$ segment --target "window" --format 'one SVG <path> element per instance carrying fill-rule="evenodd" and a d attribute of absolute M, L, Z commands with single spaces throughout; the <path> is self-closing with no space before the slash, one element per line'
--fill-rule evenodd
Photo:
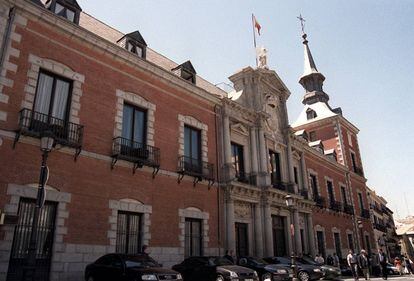
<path fill-rule="evenodd" d="M 316 135 L 316 131 L 311 131 L 309 134 L 309 139 L 312 143 L 312 141 L 316 141 L 317 140 Z"/>
<path fill-rule="evenodd" d="M 186 218 L 185 221 L 185 257 L 196 256 L 200 256 L 203 254 L 202 251 L 202 235 L 201 225 L 202 221 L 198 219 Z"/>
<path fill-rule="evenodd" d="M 184 155 L 198 163 L 201 161 L 201 131 L 192 127 L 188 126 L 185 126 L 184 131 Z"/>
<path fill-rule="evenodd" d="M 311 186 L 314 197 L 317 196 L 319 196 L 319 194 L 317 186 L 317 180 L 316 175 L 310 174 L 310 176 Z"/>
<path fill-rule="evenodd" d="M 317 115 L 315 111 L 311 109 L 309 109 L 306 111 L 307 117 L 308 120 L 313 119 L 317 117 Z"/>
<path fill-rule="evenodd" d="M 294 167 L 294 180 L 297 185 L 299 184 L 298 175 L 298 168 L 296 167 Z"/>
<path fill-rule="evenodd" d="M 236 173 L 236 177 L 241 180 L 245 179 L 244 163 L 243 150 L 243 146 L 239 145 L 235 143 L 231 143 L 232 158 L 232 162 L 233 168 L 234 168 Z"/>
<path fill-rule="evenodd" d="M 348 233 L 347 235 L 348 239 L 348 245 L 349 249 L 353 251 L 354 253 L 355 248 L 354 250 L 353 235 L 352 233 Z"/>
<path fill-rule="evenodd" d="M 58 3 L 56 3 L 54 13 L 67 19 L 72 22 L 76 21 L 75 20 L 75 15 L 77 13 L 73 10 Z"/>
<path fill-rule="evenodd" d="M 128 104 L 124 104 L 123 113 L 122 133 L 122 137 L 128 140 L 130 140 L 138 143 L 144 145 L 146 144 L 146 122 L 147 110 L 142 109 Z"/>
<path fill-rule="evenodd" d="M 138 57 L 143 58 L 144 56 L 144 47 L 130 40 L 126 42 L 126 49 L 132 53 L 136 54 Z"/>
<path fill-rule="evenodd" d="M 344 186 L 341 186 L 341 191 L 343 203 L 346 205 L 348 204 L 347 201 L 346 190 Z"/>
<path fill-rule="evenodd" d="M 357 167 L 356 162 L 355 153 L 351 152 L 351 156 L 352 166 L 353 171 L 355 172 L 357 171 Z"/>
<path fill-rule="evenodd" d="M 271 183 L 274 184 L 275 184 L 281 181 L 281 171 L 280 158 L 280 154 L 276 152 L 272 151 L 269 151 L 269 167 L 271 175 Z"/>
<path fill-rule="evenodd" d="M 326 256 L 325 251 L 325 242 L 324 235 L 323 231 L 317 231 L 316 233 L 317 235 L 318 253 L 324 257 Z"/>
<path fill-rule="evenodd" d="M 34 111 L 49 116 L 56 118 L 61 120 L 51 120 L 54 124 L 59 123 L 65 122 L 67 120 L 69 108 L 69 99 L 72 85 L 72 81 L 66 79 L 45 71 L 40 71 L 36 93 L 36 96 L 34 106 Z M 64 124 L 58 124 L 62 126 Z"/>
<path fill-rule="evenodd" d="M 334 234 L 335 250 L 337 254 L 337 255 L 340 259 L 342 256 L 341 246 L 340 239 L 340 234 L 335 232 Z"/>
<path fill-rule="evenodd" d="M 362 211 L 364 209 L 363 198 L 362 197 L 362 193 L 358 193 L 358 197 L 360 208 Z"/>
<path fill-rule="evenodd" d="M 331 181 L 327 181 L 326 183 L 327 185 L 329 201 L 331 203 L 335 201 L 333 189 L 333 185 Z"/>
<path fill-rule="evenodd" d="M 116 249 L 116 253 L 135 254 L 141 252 L 141 214 L 119 211 L 118 213 L 117 226 Z"/>

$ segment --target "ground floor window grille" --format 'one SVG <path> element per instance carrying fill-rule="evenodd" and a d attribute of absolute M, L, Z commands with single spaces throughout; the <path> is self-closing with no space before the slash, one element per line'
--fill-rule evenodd
<path fill-rule="evenodd" d="M 202 220 L 189 218 L 185 218 L 185 257 L 196 256 L 201 256 L 202 254 Z"/>
<path fill-rule="evenodd" d="M 117 226 L 116 253 L 134 254 L 139 253 L 141 250 L 141 214 L 121 211 L 118 212 Z"/>

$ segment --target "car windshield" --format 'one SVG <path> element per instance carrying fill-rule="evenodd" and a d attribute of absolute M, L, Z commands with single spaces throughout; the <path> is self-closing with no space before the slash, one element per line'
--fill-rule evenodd
<path fill-rule="evenodd" d="M 229 265 L 233 265 L 233 263 L 227 259 L 222 257 L 211 257 L 208 262 L 209 262 L 210 265 L 222 266 Z"/>
<path fill-rule="evenodd" d="M 313 260 L 309 257 L 303 256 L 305 257 L 299 258 L 296 260 L 304 264 L 316 265 L 320 265 L 318 263 Z"/>
<path fill-rule="evenodd" d="M 258 265 L 265 265 L 269 264 L 269 263 L 262 259 L 258 258 L 250 258 L 250 261 Z"/>
<path fill-rule="evenodd" d="M 127 268 L 140 267 L 138 268 L 147 267 L 160 267 L 160 265 L 154 260 L 150 257 L 146 255 L 141 255 L 143 256 L 129 256 L 125 258 L 125 264 Z"/>

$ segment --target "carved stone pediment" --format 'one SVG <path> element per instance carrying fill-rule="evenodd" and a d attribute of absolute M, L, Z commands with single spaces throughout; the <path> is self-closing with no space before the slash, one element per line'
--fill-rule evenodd
<path fill-rule="evenodd" d="M 248 203 L 241 202 L 237 201 L 235 204 L 234 208 L 235 216 L 238 219 L 248 219 L 252 218 L 252 214 L 251 205 Z"/>
<path fill-rule="evenodd" d="M 247 136 L 249 135 L 249 131 L 247 127 L 240 123 L 235 123 L 231 125 L 231 130 L 240 134 Z"/>

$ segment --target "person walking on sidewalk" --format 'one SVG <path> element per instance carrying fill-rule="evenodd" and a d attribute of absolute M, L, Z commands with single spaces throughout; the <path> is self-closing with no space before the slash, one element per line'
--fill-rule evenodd
<path fill-rule="evenodd" d="M 354 278 L 354 280 L 359 280 L 358 269 L 358 263 L 357 256 L 351 251 L 353 250 L 349 250 L 349 252 L 347 256 L 347 262 L 349 267 L 350 267 L 352 274 Z"/>
<path fill-rule="evenodd" d="M 370 280 L 370 275 L 369 270 L 370 262 L 366 252 L 364 249 L 362 249 L 360 254 L 358 257 L 358 264 L 362 271 L 364 276 L 365 280 Z"/>
<path fill-rule="evenodd" d="M 388 276 L 387 263 L 388 262 L 387 258 L 382 249 L 379 249 L 378 252 L 378 260 L 381 268 L 382 276 L 384 280 L 387 280 Z"/>

